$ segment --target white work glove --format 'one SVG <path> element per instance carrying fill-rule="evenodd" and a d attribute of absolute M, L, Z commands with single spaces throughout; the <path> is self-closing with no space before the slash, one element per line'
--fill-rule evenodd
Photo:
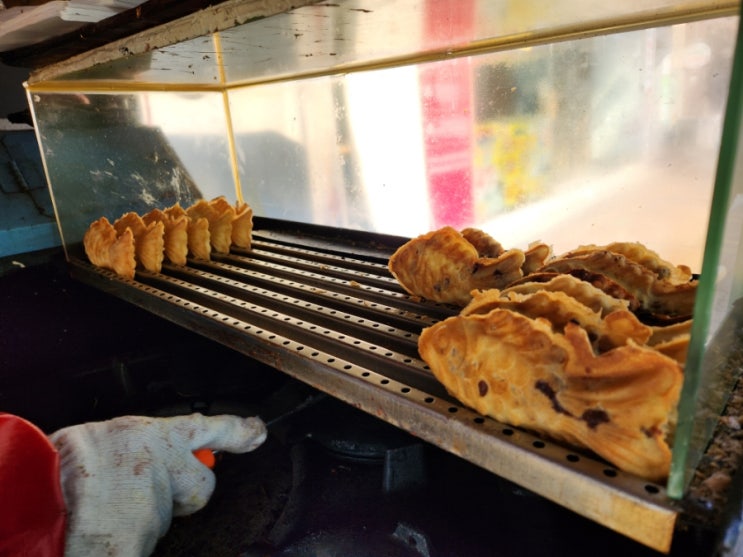
<path fill-rule="evenodd" d="M 258 447 L 266 438 L 266 425 L 258 418 L 242 418 L 235 416 L 206 417 L 200 414 L 170 418 L 156 418 L 126 416 L 103 422 L 88 423 L 59 430 L 49 437 L 60 455 L 62 489 L 68 513 L 65 557 L 144 557 L 152 553 L 159 538 L 167 532 L 173 516 L 187 515 L 201 509 L 208 501 L 215 487 L 215 474 L 193 455 L 193 451 L 201 448 L 238 453 L 248 452 Z"/>

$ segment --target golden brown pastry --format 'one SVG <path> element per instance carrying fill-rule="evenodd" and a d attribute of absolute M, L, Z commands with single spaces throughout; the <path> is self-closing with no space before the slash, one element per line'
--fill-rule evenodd
<path fill-rule="evenodd" d="M 651 338 L 648 341 L 648 345 L 665 354 L 677 360 L 683 365 L 686 361 L 691 334 L 691 328 L 693 321 L 690 319 L 688 320 L 664 326 L 653 326 Z"/>
<path fill-rule="evenodd" d="M 650 321 L 660 321 L 687 320 L 692 314 L 697 284 L 696 280 L 678 283 L 672 278 L 662 278 L 653 270 L 620 254 L 602 248 L 582 250 L 573 254 L 568 254 L 549 261 L 540 271 L 574 274 L 583 272 L 604 277 L 617 285 L 638 301 L 639 306 L 638 310 Z"/>
<path fill-rule="evenodd" d="M 120 236 L 126 229 L 130 229 L 134 235 L 136 260 L 146 270 L 159 273 L 162 269 L 162 264 L 164 257 L 164 225 L 160 222 L 153 222 L 148 225 L 146 225 L 140 216 L 132 211 L 123 215 L 112 224 Z"/>
<path fill-rule="evenodd" d="M 401 285 L 411 294 L 442 303 L 448 303 L 462 306 L 467 304 L 471 298 L 470 292 L 475 289 L 502 288 L 522 276 L 521 266 L 526 259 L 522 250 L 506 250 L 496 257 L 481 257 L 476 247 L 460 233 L 451 227 L 445 227 L 420 236 L 404 244 L 392 256 L 389 261 L 389 269 Z"/>
<path fill-rule="evenodd" d="M 686 362 L 691 335 L 689 334 L 682 334 L 670 339 L 662 341 L 652 345 L 653 348 L 659 352 L 675 360 L 683 366 Z"/>
<path fill-rule="evenodd" d="M 580 253 L 594 252 L 601 250 L 605 250 L 622 255 L 628 259 L 639 264 L 655 273 L 658 278 L 668 280 L 674 284 L 679 284 L 688 283 L 692 278 L 692 273 L 690 268 L 685 265 L 676 265 L 661 258 L 658 253 L 651 250 L 642 244 L 637 242 L 614 242 L 605 246 L 587 245 L 581 246 L 565 255 L 574 255 Z"/>
<path fill-rule="evenodd" d="M 524 276 L 531 274 L 544 265 L 547 260 L 552 256 L 552 249 L 549 245 L 539 242 L 535 242 L 530 244 L 525 253 L 525 260 L 522 266 L 522 272 Z"/>
<path fill-rule="evenodd" d="M 506 251 L 499 242 L 483 231 L 475 228 L 469 228 L 462 229 L 461 233 L 464 239 L 468 241 L 476 250 L 480 257 L 485 257 L 496 258 Z"/>
<path fill-rule="evenodd" d="M 462 236 L 477 250 L 479 257 L 486 258 L 497 258 L 504 254 L 506 251 L 501 244 L 484 231 L 470 227 L 461 231 Z M 524 253 L 525 260 L 522 265 L 522 274 L 525 275 L 530 273 L 543 266 L 552 253 L 551 247 L 546 244 L 539 242 L 533 242 Z"/>
<path fill-rule="evenodd" d="M 545 283 L 557 277 L 564 276 L 570 276 L 583 282 L 587 283 L 600 290 L 610 297 L 622 302 L 632 311 L 636 311 L 640 306 L 638 299 L 621 286 L 604 275 L 597 273 L 587 271 L 583 269 L 574 269 L 565 273 L 561 273 L 554 271 L 545 271 L 540 269 L 510 284 L 509 288 L 517 287 L 522 284 L 531 283 Z"/>
<path fill-rule="evenodd" d="M 514 292 L 507 294 L 494 289 L 473 293 L 473 299 L 459 314 L 463 316 L 488 313 L 494 309 L 505 309 L 517 312 L 531 318 L 544 318 L 551 324 L 553 331 L 563 333 L 568 323 L 574 323 L 585 329 L 595 350 L 600 353 L 616 347 L 626 345 L 630 340 L 639 344 L 645 344 L 651 336 L 651 328 L 641 323 L 633 313 L 626 309 L 618 309 L 603 317 L 599 311 L 594 311 L 574 297 L 562 291 L 539 290 L 531 293 L 521 294 Z"/>
<path fill-rule="evenodd" d="M 92 264 L 116 272 L 119 276 L 129 279 L 134 279 L 136 265 L 134 236 L 131 229 L 126 228 L 121 234 L 117 234 L 116 230 L 106 217 L 102 217 L 90 225 L 83 237 L 83 244 L 85 252 Z"/>
<path fill-rule="evenodd" d="M 477 411 L 504 423 L 526 428 L 578 446 L 586 447 L 623 470 L 653 481 L 662 481 L 668 475 L 671 453 L 666 438 L 682 384 L 682 372 L 679 363 L 655 350 L 632 342 L 599 355 L 595 355 L 586 331 L 574 323 L 567 323 L 563 333 L 555 333 L 547 319 L 533 319 L 510 310 L 496 309 L 486 314 L 452 317 L 423 330 L 419 340 L 419 352 L 437 378 L 453 396 Z"/>
<path fill-rule="evenodd" d="M 174 219 L 184 216 L 188 218 L 187 233 L 188 231 L 188 251 L 196 258 L 207 260 L 211 259 L 211 246 L 209 225 L 209 221 L 204 217 L 198 218 L 192 218 L 187 215 L 186 211 L 178 203 L 165 209 L 164 213 Z"/>
<path fill-rule="evenodd" d="M 153 209 L 141 217 L 135 212 L 125 213 L 112 224 L 106 219 L 100 219 L 90 226 L 84 239 L 84 246 L 89 257 L 94 264 L 111 269 L 116 265 L 122 275 L 132 279 L 136 265 L 153 272 L 161 272 L 164 258 L 177 265 L 186 265 L 189 252 L 195 258 L 210 260 L 212 249 L 227 254 L 232 244 L 249 249 L 251 245 L 253 211 L 247 204 L 238 202 L 232 207 L 223 196 L 208 202 L 202 199 L 186 210 L 177 203 L 163 210 Z M 128 237 L 133 240 L 133 252 L 134 268 L 130 268 L 131 262 L 128 251 Z"/>
<path fill-rule="evenodd" d="M 651 326 L 652 334 L 648 342 L 649 344 L 654 345 L 671 340 L 677 337 L 690 334 L 693 322 L 692 319 L 681 321 L 670 325 L 660 326 Z"/>
<path fill-rule="evenodd" d="M 246 203 L 237 202 L 235 208 L 235 218 L 232 224 L 232 242 L 235 246 L 247 249 L 251 248 L 253 224 L 253 209 Z"/>
<path fill-rule="evenodd" d="M 186 209 L 186 212 L 194 221 L 204 217 L 208 222 L 210 243 L 215 252 L 228 254 L 232 240 L 232 223 L 235 217 L 235 209 L 222 198 L 217 198 L 210 202 L 202 199 Z"/>
<path fill-rule="evenodd" d="M 169 215 L 159 209 L 154 209 L 141 217 L 143 221 L 147 226 L 153 223 L 161 222 L 164 227 L 164 253 L 166 258 L 172 263 L 178 265 L 184 265 L 187 263 L 188 247 L 188 228 L 189 220 L 187 215 L 183 214 L 176 218 Z"/>
<path fill-rule="evenodd" d="M 552 273 L 548 276 L 537 276 L 531 277 L 538 280 L 528 280 L 531 276 L 525 276 L 523 280 L 502 290 L 501 295 L 507 296 L 511 293 L 529 294 L 542 290 L 563 292 L 571 296 L 594 311 L 604 316 L 614 311 L 629 309 L 629 304 L 627 300 L 615 298 L 588 282 L 571 275 Z"/>

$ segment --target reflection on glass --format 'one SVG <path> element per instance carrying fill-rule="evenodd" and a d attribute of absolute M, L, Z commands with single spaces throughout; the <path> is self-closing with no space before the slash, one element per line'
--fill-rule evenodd
<path fill-rule="evenodd" d="M 230 200 L 235 200 L 236 192 L 231 165 L 227 117 L 225 113 L 223 95 L 219 92 L 188 93 L 182 92 L 148 92 L 140 95 L 146 117 L 142 124 L 159 129 L 178 158 L 185 170 L 198 186 L 202 196 L 209 199 L 223 194 Z"/>
<path fill-rule="evenodd" d="M 417 65 L 238 88 L 229 92 L 243 197 L 262 215 L 411 236 L 445 224 L 483 227 L 505 245 L 522 246 L 539 239 L 552 244 L 558 253 L 581 244 L 639 239 L 671 260 L 700 269 L 725 97 L 736 17 Z"/>
<path fill-rule="evenodd" d="M 86 94 L 36 93 L 33 101 L 63 226 L 74 216 L 64 212 L 69 176 L 64 169 L 81 163 L 79 177 L 95 173 L 114 143 L 119 157 L 134 144 L 128 165 L 146 168 L 157 150 L 167 149 L 173 166 L 205 197 L 243 195 L 258 215 L 409 236 L 444 225 L 483 227 L 505 246 L 524 247 L 534 240 L 549 242 L 557 253 L 582 244 L 623 240 L 643 242 L 672 261 L 700 269 L 737 17 L 731 17 L 417 64 L 198 92 L 173 90 Z M 119 188 L 123 200 L 136 185 L 122 178 L 120 165 L 107 187 Z M 474 24 L 471 17 L 451 21 L 447 33 L 461 36 Z M 66 148 L 75 142 L 93 158 L 82 163 Z M 440 29 L 422 20 L 418 34 L 421 40 Z M 66 241 L 79 241 L 80 222 Z M 100 213 L 110 203 L 101 197 L 95 203 Z M 150 56 L 162 64 L 167 48 Z M 163 165 L 155 162 L 152 170 L 157 176 Z M 73 162 L 62 164 L 61 152 Z M 204 49 L 214 45 L 204 37 Z"/>
<path fill-rule="evenodd" d="M 155 207 L 165 207 L 178 202 L 186 206 L 201 197 L 223 195 L 235 199 L 235 188 L 229 172 L 229 154 L 226 137 L 226 127 L 221 94 L 150 93 L 119 94 L 48 94 L 36 93 L 32 95 L 32 104 L 61 233 L 65 243 L 79 242 L 90 223 L 101 216 L 114 220 L 129 211 L 144 213 Z M 198 125 L 199 133 L 194 133 L 193 125 Z"/>

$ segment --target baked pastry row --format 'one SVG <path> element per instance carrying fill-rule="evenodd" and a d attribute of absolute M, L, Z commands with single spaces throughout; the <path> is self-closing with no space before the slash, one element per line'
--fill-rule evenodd
<path fill-rule="evenodd" d="M 218 253 L 228 253 L 232 245 L 248 249 L 251 245 L 253 211 L 247 204 L 238 202 L 233 206 L 221 196 L 208 201 L 202 199 L 185 209 L 177 204 L 163 210 L 155 209 L 142 216 L 134 212 L 128 212 L 112 223 L 104 216 L 90 224 L 83 238 L 83 244 L 86 255 L 94 265 L 112 270 L 124 278 L 133 278 L 137 267 L 160 273 L 164 259 L 176 265 L 185 265 L 189 254 L 194 258 L 210 259 L 212 250 Z"/>
<path fill-rule="evenodd" d="M 462 306 L 460 313 L 421 331 L 418 350 L 434 375 L 455 398 L 484 415 L 592 451 L 620 469 L 657 482 L 668 476 L 671 458 L 671 441 L 676 421 L 676 408 L 681 390 L 697 283 L 687 266 L 672 264 L 639 243 L 615 243 L 605 246 L 585 245 L 555 258 L 546 244 L 535 243 L 526 250 L 506 250 L 484 232 L 446 227 L 420 236 L 401 246 L 389 261 L 389 269 L 405 289 L 416 297 Z"/>

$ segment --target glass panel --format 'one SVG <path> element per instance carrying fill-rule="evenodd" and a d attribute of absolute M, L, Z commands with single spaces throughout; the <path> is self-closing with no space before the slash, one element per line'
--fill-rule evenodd
<path fill-rule="evenodd" d="M 595 2 L 583 1 L 558 3 L 547 0 L 529 1 L 425 0 L 421 2 L 375 2 L 357 1 L 307 6 L 271 18 L 261 25 L 237 27 L 220 33 L 228 83 L 323 71 L 384 61 L 436 52 L 452 53 L 459 50 L 507 43 L 520 44 L 566 33 L 578 34 L 589 29 L 646 23 L 654 19 L 679 17 L 683 14 L 713 9 L 713 3 L 701 1 L 682 5 L 672 0 L 634 0 L 626 2 Z"/>
<path fill-rule="evenodd" d="M 80 242 L 89 223 L 104 215 L 112 221 L 128 211 L 144 213 L 155 207 L 165 207 L 176 202 L 186 205 L 201 197 L 225 194 L 234 200 L 235 188 L 230 174 L 220 174 L 229 164 L 225 115 L 221 94 L 150 93 L 91 94 L 31 94 L 38 135 L 64 244 Z"/>
<path fill-rule="evenodd" d="M 740 303 L 743 296 L 743 141 L 741 134 L 743 127 L 743 26 L 739 31 L 718 164 L 715 189 L 703 265 L 694 314 L 692 337 L 685 372 L 685 384 L 679 407 L 679 417 L 668 489 L 670 497 L 681 497 L 703 455 L 731 389 L 740 375 L 743 352 L 743 308 Z"/>
<path fill-rule="evenodd" d="M 444 225 L 483 227 L 505 246 L 523 247 L 540 238 L 559 252 L 587 243 L 606 243 L 617 240 L 642 241 L 669 259 L 700 271 L 731 58 L 736 18 L 719 19 L 416 65 L 236 88 L 229 91 L 242 193 L 260 215 L 410 236 Z"/>

